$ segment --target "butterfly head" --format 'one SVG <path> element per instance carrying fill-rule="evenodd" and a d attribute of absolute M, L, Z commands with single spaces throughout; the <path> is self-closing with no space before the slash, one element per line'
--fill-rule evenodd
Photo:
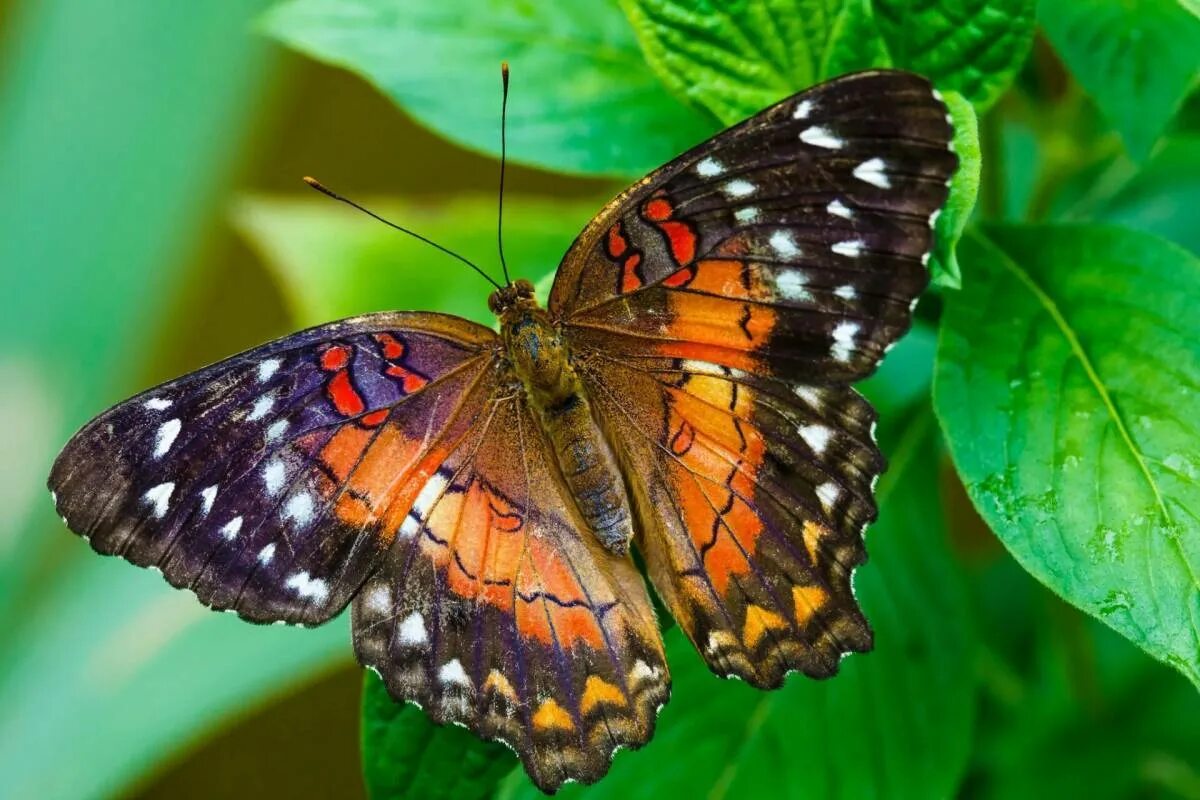
<path fill-rule="evenodd" d="M 521 307 L 536 308 L 537 304 L 534 298 L 534 285 L 526 279 L 519 279 L 499 288 L 490 295 L 488 301 L 489 310 L 501 318 L 512 309 Z"/>

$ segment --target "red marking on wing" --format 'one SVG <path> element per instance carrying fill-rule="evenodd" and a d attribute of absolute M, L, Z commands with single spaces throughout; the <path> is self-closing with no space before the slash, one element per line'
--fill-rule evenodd
<path fill-rule="evenodd" d="M 396 365 L 391 365 L 384 371 L 388 376 L 401 380 L 402 388 L 405 394 L 410 394 L 422 388 L 428 383 L 427 379 L 414 371 L 402 366 Z"/>
<path fill-rule="evenodd" d="M 406 350 L 404 343 L 396 339 L 392 334 L 384 332 L 375 334 L 374 337 L 381 346 L 382 353 L 388 361 L 402 358 Z"/>
<path fill-rule="evenodd" d="M 662 284 L 668 287 L 676 288 L 688 285 L 696 275 L 696 270 L 694 266 L 689 265 L 681 268 L 664 279 Z"/>
<path fill-rule="evenodd" d="M 634 251 L 627 256 L 622 264 L 622 270 L 621 292 L 625 294 L 643 286 L 643 282 L 641 277 L 637 270 L 641 260 L 641 256 L 640 252 Z"/>
<path fill-rule="evenodd" d="M 365 409 L 365 404 L 362 398 L 352 384 L 348 371 L 340 370 L 332 376 L 326 388 L 327 395 L 340 415 L 349 417 L 361 414 Z"/>
<path fill-rule="evenodd" d="M 624 234 L 623 227 L 623 223 L 618 222 L 609 229 L 607 239 L 607 252 L 610 257 L 614 259 L 619 258 L 623 255 L 628 247 L 628 241 Z"/>
<path fill-rule="evenodd" d="M 696 250 L 696 233 L 688 223 L 677 221 L 666 221 L 659 223 L 658 227 L 667 236 L 673 260 L 678 264 L 685 265 L 690 263 L 694 259 Z"/>
<path fill-rule="evenodd" d="M 367 427 L 376 427 L 387 419 L 389 413 L 388 409 L 382 409 L 365 415 L 359 419 L 359 423 Z"/>
<path fill-rule="evenodd" d="M 320 365 L 323 370 L 328 371 L 334 371 L 344 369 L 350 361 L 351 349 L 345 345 L 335 345 L 325 350 L 320 357 Z"/>
<path fill-rule="evenodd" d="M 665 197 L 659 196 L 651 199 L 644 203 L 642 209 L 642 214 L 645 219 L 652 222 L 662 222 L 670 219 L 674 211 L 673 206 Z"/>

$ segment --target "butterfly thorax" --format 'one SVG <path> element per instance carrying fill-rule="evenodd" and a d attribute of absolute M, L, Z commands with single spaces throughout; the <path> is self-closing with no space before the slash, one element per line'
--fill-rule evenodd
<path fill-rule="evenodd" d="M 546 311 L 538 307 L 534 299 L 529 296 L 492 304 L 499 314 L 501 334 L 508 359 L 525 392 L 528 401 L 536 413 L 556 459 L 559 470 L 586 525 L 604 547 L 617 554 L 625 554 L 633 534 L 629 501 L 616 459 L 593 413 L 583 384 L 574 366 L 563 338 Z"/>

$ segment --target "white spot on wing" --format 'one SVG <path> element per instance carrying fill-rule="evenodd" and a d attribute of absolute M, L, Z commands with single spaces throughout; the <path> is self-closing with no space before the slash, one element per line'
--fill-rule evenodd
<path fill-rule="evenodd" d="M 313 498 L 308 492 L 301 492 L 290 498 L 286 503 L 283 510 L 283 518 L 293 520 L 299 525 L 307 524 L 313 517 Z"/>
<path fill-rule="evenodd" d="M 268 380 L 279 368 L 281 364 L 281 360 L 277 358 L 272 358 L 259 363 L 257 371 L 257 377 L 260 382 Z"/>
<path fill-rule="evenodd" d="M 157 519 L 161 519 L 165 514 L 169 508 L 169 502 L 175 486 L 174 482 L 167 482 L 155 486 L 145 492 L 143 497 L 152 507 L 152 515 Z"/>
<path fill-rule="evenodd" d="M 439 671 L 439 680 L 444 684 L 452 684 L 467 687 L 471 687 L 472 685 L 470 680 L 458 659 L 454 658 L 442 665 Z"/>
<path fill-rule="evenodd" d="M 729 197 L 736 198 L 741 198 L 746 197 L 752 194 L 756 191 L 756 187 L 748 181 L 741 179 L 736 179 L 725 184 L 723 190 Z"/>
<path fill-rule="evenodd" d="M 272 442 L 278 439 L 287 428 L 289 424 L 287 420 L 283 419 L 278 419 L 270 425 L 266 431 L 265 436 L 267 442 Z"/>
<path fill-rule="evenodd" d="M 826 510 L 830 509 L 840 496 L 841 490 L 835 483 L 827 482 L 816 487 L 816 495 Z"/>
<path fill-rule="evenodd" d="M 820 392 L 817 388 L 805 385 L 798 385 L 792 388 L 795 394 L 813 407 L 819 407 L 822 403 Z"/>
<path fill-rule="evenodd" d="M 853 300 L 857 295 L 855 288 L 852 286 L 847 284 L 839 287 L 834 290 L 834 294 L 839 297 L 846 300 Z"/>
<path fill-rule="evenodd" d="M 688 359 L 681 362 L 681 367 L 684 372 L 709 375 L 714 376 L 725 377 L 726 374 L 721 367 L 710 362 Z"/>
<path fill-rule="evenodd" d="M 829 214 L 847 219 L 851 219 L 853 215 L 850 209 L 838 199 L 835 199 L 827 205 L 827 211 Z"/>
<path fill-rule="evenodd" d="M 153 458 L 159 458 L 167 453 L 181 430 L 182 424 L 180 419 L 176 418 L 163 423 L 158 429 L 156 435 L 155 448 L 153 452 Z"/>
<path fill-rule="evenodd" d="M 891 188 L 891 182 L 885 171 L 887 164 L 880 158 L 876 157 L 863 162 L 853 170 L 853 176 L 858 179 L 881 188 Z"/>
<path fill-rule="evenodd" d="M 274 543 L 270 543 L 261 549 L 256 559 L 263 565 L 269 564 L 272 560 L 275 552 L 276 546 Z"/>
<path fill-rule="evenodd" d="M 148 409 L 155 410 L 164 410 L 168 408 L 172 405 L 172 401 L 164 398 L 151 398 L 143 403 L 143 406 Z"/>
<path fill-rule="evenodd" d="M 282 488 L 285 477 L 285 467 L 282 461 L 278 459 L 274 459 L 265 466 L 263 472 L 263 479 L 268 494 L 274 495 Z"/>
<path fill-rule="evenodd" d="M 760 211 L 757 207 L 749 206 L 737 210 L 734 214 L 736 220 L 743 223 L 752 223 L 757 222 L 760 216 Z"/>
<path fill-rule="evenodd" d="M 834 329 L 832 335 L 834 343 L 831 349 L 831 355 L 839 361 L 848 362 L 854 349 L 854 339 L 860 331 L 860 325 L 854 322 L 842 321 Z"/>
<path fill-rule="evenodd" d="M 423 520 L 427 517 L 429 511 L 444 493 L 448 483 L 447 479 L 440 472 L 435 472 L 428 480 L 414 502 L 413 514 Z"/>
<path fill-rule="evenodd" d="M 832 430 L 823 425 L 817 424 L 812 424 L 799 427 L 798 431 L 803 439 L 813 452 L 819 455 L 823 454 L 833 434 Z"/>
<path fill-rule="evenodd" d="M 784 299 L 802 301 L 810 301 L 812 297 L 807 290 L 806 276 L 798 270 L 787 269 L 780 272 L 776 279 L 776 288 Z"/>
<path fill-rule="evenodd" d="M 800 140 L 808 144 L 828 149 L 839 149 L 844 145 L 844 141 L 837 137 L 827 128 L 820 126 L 814 126 L 804 130 L 799 136 Z"/>
<path fill-rule="evenodd" d="M 635 679 L 635 683 L 639 684 L 643 682 L 656 680 L 660 674 L 659 668 L 650 666 L 644 661 L 639 659 L 635 663 L 631 671 L 631 676 Z"/>
<path fill-rule="evenodd" d="M 938 219 L 941 213 L 941 209 L 939 209 L 932 212 L 929 218 L 929 225 L 931 229 L 935 227 Z"/>
<path fill-rule="evenodd" d="M 769 240 L 771 246 L 780 257 L 789 258 L 799 255 L 801 251 L 795 242 L 791 231 L 779 230 L 772 234 Z"/>
<path fill-rule="evenodd" d="M 841 255 L 849 257 L 857 257 L 861 255 L 865 245 L 861 240 L 851 240 L 847 241 L 839 242 L 831 246 L 832 252 Z"/>
<path fill-rule="evenodd" d="M 385 614 L 390 610 L 391 604 L 391 594 L 387 585 L 383 584 L 378 584 L 371 589 L 365 598 L 365 603 L 368 609 L 378 614 Z"/>
<path fill-rule="evenodd" d="M 286 586 L 294 590 L 300 597 L 313 600 L 320 604 L 328 597 L 329 587 L 324 580 L 311 577 L 307 571 L 301 571 L 291 576 L 286 582 Z"/>
<path fill-rule="evenodd" d="M 215 500 L 218 490 L 218 485 L 211 485 L 200 492 L 202 500 L 202 513 L 206 515 L 211 509 Z"/>
<path fill-rule="evenodd" d="M 222 527 L 220 531 L 224 538 L 231 541 L 238 535 L 243 524 L 243 520 L 241 516 L 236 516 Z"/>
<path fill-rule="evenodd" d="M 713 177 L 722 174 L 725 170 L 725 166 L 713 158 L 709 157 L 704 159 L 697 164 L 696 171 L 701 177 Z"/>
<path fill-rule="evenodd" d="M 806 99 L 797 104 L 796 108 L 793 114 L 793 119 L 804 119 L 809 116 L 813 108 L 813 104 L 811 100 Z"/>
<path fill-rule="evenodd" d="M 422 614 L 414 612 L 403 620 L 398 631 L 398 639 L 401 644 L 413 646 L 425 644 L 427 640 L 427 635 Z"/>
<path fill-rule="evenodd" d="M 270 395 L 263 395 L 256 400 L 250 413 L 246 418 L 247 421 L 255 421 L 264 417 L 274 405 L 274 398 Z"/>

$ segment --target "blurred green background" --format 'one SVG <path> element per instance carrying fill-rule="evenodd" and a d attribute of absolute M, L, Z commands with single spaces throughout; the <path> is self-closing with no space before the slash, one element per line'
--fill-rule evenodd
<path fill-rule="evenodd" d="M 486 319 L 484 284 L 460 268 L 333 204 L 320 205 L 298 180 L 308 173 L 491 265 L 496 162 L 421 128 L 362 78 L 279 47 L 256 23 L 269 2 L 164 3 L 153 0 L 0 0 L 0 274 L 4 278 L 0 334 L 0 727 L 0 798 L 277 796 L 352 797 L 364 794 L 358 747 L 361 673 L 353 664 L 345 618 L 314 631 L 252 626 L 207 611 L 154 575 L 96 555 L 55 518 L 43 482 L 56 451 L 86 419 L 139 389 L 321 319 L 391 307 L 441 310 Z M 876 691 L 854 718 L 868 762 L 879 738 L 920 730 L 916 743 L 948 741 L 945 770 L 910 778 L 933 795 L 993 796 L 1200 797 L 1200 699 L 1186 679 L 1053 594 L 1022 570 L 972 509 L 919 398 L 928 392 L 939 296 L 922 305 L 923 324 L 889 360 L 893 371 L 876 395 L 898 421 L 883 436 L 899 482 L 880 490 L 899 497 L 869 571 L 930 547 L 929 571 L 890 585 L 873 571 L 866 598 L 895 612 L 893 629 L 906 629 L 910 607 L 929 612 L 905 644 L 912 671 L 892 685 L 846 676 L 810 697 L 817 741 L 837 727 L 837 692 Z M 978 90 L 991 104 L 1020 66 L 1014 87 L 981 117 L 985 164 L 979 211 L 986 219 L 1107 219 L 1157 233 L 1193 250 L 1200 244 L 1191 205 L 1200 194 L 1196 98 L 1186 101 L 1170 136 L 1144 163 L 1132 161 L 1046 37 L 1001 82 Z M 518 166 L 510 168 L 509 258 L 529 277 L 544 277 L 579 227 L 621 183 Z M 729 728 L 719 717 L 668 727 L 676 706 L 702 707 L 715 680 L 681 660 L 659 737 L 678 753 Z M 604 120 L 580 120 L 581 173 L 632 174 L 651 156 L 593 147 Z M 462 140 L 475 146 L 497 132 L 498 79 L 494 106 L 464 95 Z M 641 90 L 646 107 L 680 117 L 676 136 L 686 144 L 716 126 L 716 117 L 653 100 L 660 88 Z M 519 110 L 523 82 L 550 78 L 515 70 L 513 133 L 538 127 Z M 434 60 L 419 67 L 433 93 L 440 72 L 478 68 Z M 763 791 L 786 756 L 767 749 Z M 823 785 L 822 796 L 868 795 L 852 786 Z M 636 796 L 616 770 L 607 786 Z M 538 41 L 512 41 L 512 50 L 537 52 Z M 529 791 L 518 775 L 505 791 Z M 788 796 L 810 796 L 799 779 Z M 910 539 L 929 528 L 937 540 Z"/>

